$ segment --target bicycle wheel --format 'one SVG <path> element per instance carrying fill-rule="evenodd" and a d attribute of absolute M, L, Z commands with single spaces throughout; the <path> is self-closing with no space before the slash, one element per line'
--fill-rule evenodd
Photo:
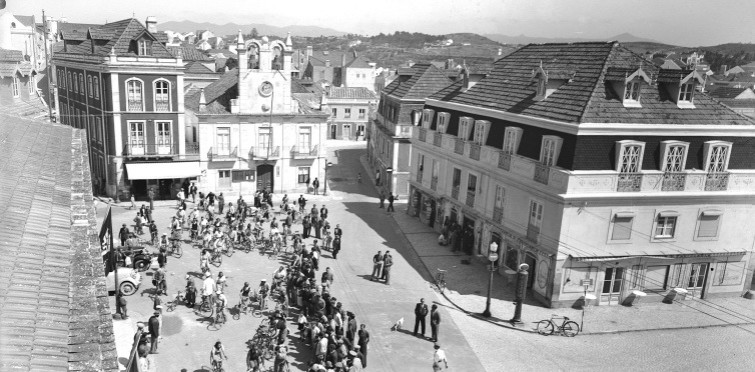
<path fill-rule="evenodd" d="M 176 244 L 174 248 L 174 255 L 177 259 L 178 258 L 182 257 L 183 251 L 182 252 L 182 247 L 180 242 L 176 242 Z"/>
<path fill-rule="evenodd" d="M 579 326 L 576 322 L 572 321 L 568 321 L 563 324 L 563 333 L 568 337 L 572 337 L 576 336 L 579 332 L 580 331 Z"/>
<path fill-rule="evenodd" d="M 263 315 L 261 311 L 256 309 L 254 311 L 253 309 L 252 315 L 257 318 L 261 318 Z"/>
<path fill-rule="evenodd" d="M 551 335 L 554 333 L 555 327 L 552 321 L 548 320 L 541 320 L 537 325 L 537 332 L 542 335 Z"/>
<path fill-rule="evenodd" d="M 175 310 L 176 306 L 176 303 L 173 301 L 171 301 L 166 303 L 166 310 L 167 312 L 171 312 Z"/>
<path fill-rule="evenodd" d="M 233 255 L 234 251 L 234 247 L 230 240 L 227 240 L 226 243 L 226 247 L 225 254 L 229 257 L 231 257 Z"/>
<path fill-rule="evenodd" d="M 232 316 L 234 320 L 238 320 L 241 318 L 241 314 L 242 310 L 241 311 L 241 306 L 240 304 L 235 306 Z"/>
<path fill-rule="evenodd" d="M 268 344 L 264 349 L 263 354 L 264 359 L 269 360 L 273 358 L 274 354 L 272 347 L 272 344 Z"/>

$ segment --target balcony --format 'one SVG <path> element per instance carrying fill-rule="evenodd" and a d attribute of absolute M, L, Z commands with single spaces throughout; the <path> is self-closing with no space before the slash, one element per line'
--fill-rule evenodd
<path fill-rule="evenodd" d="M 460 138 L 456 138 L 455 141 L 454 148 L 454 152 L 457 154 L 463 155 L 464 153 L 465 142 L 464 140 Z"/>
<path fill-rule="evenodd" d="M 547 185 L 549 180 L 550 172 L 550 166 L 540 163 L 536 163 L 535 165 L 534 180 L 540 183 Z"/>
<path fill-rule="evenodd" d="M 493 219 L 495 222 L 502 223 L 503 221 L 503 208 L 499 207 L 494 207 L 493 212 Z"/>
<path fill-rule="evenodd" d="M 179 153 L 177 144 L 154 144 L 132 143 L 124 146 L 123 155 L 129 157 L 171 157 Z"/>
<path fill-rule="evenodd" d="M 502 152 L 499 152 L 498 164 L 498 168 L 509 171 L 511 167 L 511 155 L 512 154 L 501 151 Z"/>
<path fill-rule="evenodd" d="M 183 155 L 179 155 L 178 158 L 182 160 L 199 160 L 200 156 L 199 147 L 199 143 L 194 143 L 189 142 L 185 143 L 185 152 Z"/>
<path fill-rule="evenodd" d="M 686 173 L 676 172 L 667 172 L 663 174 L 661 191 L 684 191 L 685 187 L 686 179 Z"/>
<path fill-rule="evenodd" d="M 724 191 L 728 189 L 729 177 L 729 172 L 722 172 L 720 173 L 707 173 L 705 181 L 705 191 Z"/>
<path fill-rule="evenodd" d="M 453 186 L 452 189 L 452 195 L 451 193 L 452 198 L 459 200 L 460 187 L 458 186 Z"/>
<path fill-rule="evenodd" d="M 291 154 L 292 158 L 297 159 L 303 159 L 316 158 L 318 154 L 318 145 L 310 147 L 306 146 L 295 146 L 291 148 Z"/>
<path fill-rule="evenodd" d="M 433 142 L 434 146 L 440 147 L 442 146 L 442 142 L 443 136 L 441 133 L 437 132 L 435 134 L 434 132 Z"/>
<path fill-rule="evenodd" d="M 540 227 L 535 225 L 529 224 L 527 230 L 527 239 L 528 239 L 533 242 L 539 242 L 539 239 Z"/>
<path fill-rule="evenodd" d="M 425 128 L 419 128 L 418 137 L 420 142 L 421 141 L 426 142 L 427 133 L 427 129 Z"/>
<path fill-rule="evenodd" d="M 481 147 L 479 144 L 473 143 L 471 145 L 470 143 L 470 148 L 469 157 L 474 160 L 480 160 L 480 157 Z"/>
<path fill-rule="evenodd" d="M 476 195 L 474 191 L 469 191 L 468 189 L 467 193 L 465 203 L 468 207 L 473 208 L 475 207 L 475 199 Z"/>
<path fill-rule="evenodd" d="M 423 171 L 421 170 L 420 169 L 417 173 L 416 177 L 416 181 L 421 184 L 423 180 Z"/>
<path fill-rule="evenodd" d="M 142 101 L 138 100 L 128 100 L 127 103 L 127 111 L 132 112 L 140 112 L 144 111 L 144 106 Z"/>
<path fill-rule="evenodd" d="M 220 147 L 211 147 L 207 155 L 210 162 L 211 161 L 235 161 L 237 158 L 237 147 L 232 148 Z"/>
<path fill-rule="evenodd" d="M 437 190 L 438 178 L 437 176 L 431 178 L 430 187 L 433 191 Z"/>
<path fill-rule="evenodd" d="M 643 175 L 640 173 L 620 173 L 618 176 L 617 191 L 622 192 L 636 192 L 640 191 L 642 187 L 642 183 Z"/>
<path fill-rule="evenodd" d="M 271 147 L 250 147 L 249 154 L 250 158 L 255 159 L 263 159 L 280 158 L 280 146 L 273 146 Z"/>
<path fill-rule="evenodd" d="M 166 112 L 170 111 L 170 102 L 168 101 L 162 100 L 164 101 L 156 101 L 155 104 L 155 111 L 162 112 Z"/>

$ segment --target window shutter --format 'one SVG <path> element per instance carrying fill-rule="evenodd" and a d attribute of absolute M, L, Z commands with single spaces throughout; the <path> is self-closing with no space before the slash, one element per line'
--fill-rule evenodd
<path fill-rule="evenodd" d="M 700 216 L 700 221 L 698 231 L 698 237 L 716 237 L 717 235 L 719 224 L 719 215 L 708 215 L 704 214 Z"/>
<path fill-rule="evenodd" d="M 633 221 L 633 217 L 616 216 L 614 219 L 614 225 L 612 235 L 612 240 L 629 240 L 631 237 L 631 232 Z"/>

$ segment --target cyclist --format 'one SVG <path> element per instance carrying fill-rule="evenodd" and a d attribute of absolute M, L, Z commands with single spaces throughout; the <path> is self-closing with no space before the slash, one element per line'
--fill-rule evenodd
<path fill-rule="evenodd" d="M 154 220 L 150 222 L 149 228 L 151 236 L 151 242 L 153 245 L 157 243 L 158 239 L 158 230 Z"/>
<path fill-rule="evenodd" d="M 218 273 L 218 277 L 216 280 L 216 285 L 219 291 L 224 290 L 227 284 L 226 283 L 227 278 L 222 271 Z"/>
<path fill-rule="evenodd" d="M 205 249 L 204 249 L 202 254 L 200 257 L 200 268 L 203 273 L 208 273 L 209 271 L 209 263 L 211 259 L 211 254 L 209 250 Z"/>
<path fill-rule="evenodd" d="M 167 233 L 163 233 L 161 237 L 159 242 L 158 247 L 161 251 L 163 249 L 167 250 L 168 246 L 169 248 L 169 243 L 167 235 Z"/>
<path fill-rule="evenodd" d="M 182 222 L 181 222 L 177 216 L 173 216 L 173 220 L 171 224 L 171 228 L 172 238 L 175 239 L 181 239 Z"/>
<path fill-rule="evenodd" d="M 203 243 L 203 247 L 206 249 L 209 249 L 212 239 L 212 235 L 209 229 L 204 229 L 204 234 L 202 238 Z"/>
<path fill-rule="evenodd" d="M 266 303 L 267 296 L 270 291 L 270 286 L 267 284 L 266 279 L 262 279 L 260 283 L 258 291 L 260 304 L 260 310 L 263 310 L 267 308 Z"/>
<path fill-rule="evenodd" d="M 280 342 L 275 349 L 276 350 L 274 370 L 276 372 L 282 372 L 287 371 L 288 364 L 287 355 L 288 349 L 286 345 L 282 342 Z"/>
<path fill-rule="evenodd" d="M 224 311 L 227 305 L 227 299 L 226 297 L 221 290 L 216 291 L 215 305 L 216 311 L 215 315 L 219 317 L 222 313 L 223 319 L 225 319 L 225 315 Z"/>
<path fill-rule="evenodd" d="M 250 300 L 250 296 L 252 295 L 252 289 L 248 282 L 245 282 L 240 292 L 241 308 L 246 308 L 247 307 Z"/>
<path fill-rule="evenodd" d="M 277 270 L 276 269 L 272 275 L 273 279 L 272 291 L 273 289 L 274 291 L 276 287 L 280 285 L 287 275 L 287 271 L 285 266 L 281 265 Z"/>
<path fill-rule="evenodd" d="M 202 299 L 203 303 L 209 300 L 208 296 L 212 295 L 216 290 L 216 285 L 214 280 L 209 272 L 206 271 L 202 286 Z"/>
<path fill-rule="evenodd" d="M 196 287 L 192 279 L 187 275 L 186 293 L 185 298 L 187 308 L 188 307 L 193 308 L 196 302 L 196 291 L 197 293 Z"/>
<path fill-rule="evenodd" d="M 213 370 L 218 371 L 222 369 L 222 359 L 228 360 L 228 358 L 221 342 L 217 341 L 214 345 L 211 350 L 211 363 Z"/>
<path fill-rule="evenodd" d="M 196 240 L 198 236 L 199 224 L 196 218 L 195 218 L 193 219 L 192 219 L 190 228 L 191 230 L 190 236 L 192 241 L 194 241 Z"/>
<path fill-rule="evenodd" d="M 208 223 L 207 219 L 203 216 L 202 215 L 200 222 L 200 228 L 199 233 L 204 235 L 207 230 Z"/>

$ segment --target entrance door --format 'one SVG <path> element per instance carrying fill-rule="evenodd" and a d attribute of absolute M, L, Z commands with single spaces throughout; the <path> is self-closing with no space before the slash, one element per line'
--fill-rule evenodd
<path fill-rule="evenodd" d="M 171 134 L 171 122 L 167 121 L 157 121 L 156 124 L 156 135 L 157 153 L 160 155 L 167 155 L 171 154 L 171 141 L 172 143 Z"/>
<path fill-rule="evenodd" d="M 171 196 L 171 186 L 174 180 L 170 179 L 161 179 L 159 180 L 158 181 L 158 194 L 157 199 L 162 200 L 168 200 L 172 199 Z"/>
<path fill-rule="evenodd" d="M 274 166 L 270 164 L 262 164 L 257 167 L 257 190 L 262 190 L 266 189 L 272 192 L 274 188 L 274 183 L 273 172 Z"/>
<path fill-rule="evenodd" d="M 330 139 L 336 139 L 337 135 L 337 125 L 330 125 Z"/>
<path fill-rule="evenodd" d="M 528 273 L 529 273 L 527 283 L 527 289 L 532 289 L 534 282 L 536 270 L 536 265 L 537 261 L 535 256 L 528 252 L 525 256 L 525 263 L 529 266 Z"/>
<path fill-rule="evenodd" d="M 132 191 L 136 200 L 140 201 L 147 200 L 147 180 L 131 180 Z"/>
<path fill-rule="evenodd" d="M 349 124 L 344 124 L 343 126 L 343 130 L 342 137 L 344 140 L 352 138 L 351 137 L 351 125 Z"/>
<path fill-rule="evenodd" d="M 600 304 L 614 305 L 620 303 L 621 292 L 624 276 L 624 269 L 619 267 L 615 267 L 613 268 L 607 268 L 605 274 L 600 300 Z"/>
<path fill-rule="evenodd" d="M 462 249 L 466 254 L 471 255 L 474 253 L 475 240 L 475 236 L 474 231 L 475 221 L 469 218 L 464 217 L 462 233 L 463 245 Z"/>
<path fill-rule="evenodd" d="M 144 155 L 145 151 L 145 145 L 144 121 L 138 122 L 130 122 L 129 131 L 129 150 L 131 155 Z"/>
<path fill-rule="evenodd" d="M 688 281 L 687 285 L 688 295 L 698 298 L 703 298 L 704 292 L 707 276 L 709 269 L 709 263 L 697 263 L 695 264 L 691 264 L 689 274 Z"/>

